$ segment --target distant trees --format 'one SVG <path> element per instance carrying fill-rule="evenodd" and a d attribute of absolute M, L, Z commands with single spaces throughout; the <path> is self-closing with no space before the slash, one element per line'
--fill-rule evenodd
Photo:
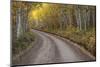
<path fill-rule="evenodd" d="M 77 23 L 79 30 L 84 30 L 85 31 L 89 29 L 90 27 L 93 28 L 95 27 L 95 20 L 96 22 L 95 18 L 96 20 L 95 16 L 96 12 L 95 14 L 95 7 L 93 6 L 78 6 L 77 4 L 76 9 L 76 15 Z M 94 18 L 93 19 L 93 17 L 94 17 Z"/>
<path fill-rule="evenodd" d="M 38 8 L 36 10 L 32 10 L 34 11 L 32 12 L 36 14 L 33 16 L 33 20 L 36 21 L 38 21 L 38 26 L 36 27 L 40 28 L 38 27 L 53 29 L 57 29 L 55 28 L 59 29 L 64 30 L 62 29 L 67 29 L 68 26 L 68 28 L 70 27 L 74 27 L 78 29 L 76 30 L 85 31 L 86 31 L 90 29 L 91 28 L 95 27 L 95 6 L 83 5 L 70 5 L 54 4 L 48 4 L 42 3 L 42 5 Z M 37 19 L 34 18 L 37 17 Z M 36 23 L 35 21 L 34 23 Z"/>

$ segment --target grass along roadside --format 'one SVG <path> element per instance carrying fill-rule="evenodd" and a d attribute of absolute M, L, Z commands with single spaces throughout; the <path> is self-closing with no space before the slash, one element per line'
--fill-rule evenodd
<path fill-rule="evenodd" d="M 78 44 L 83 47 L 93 55 L 96 56 L 96 39 L 95 41 L 96 37 L 95 34 L 96 36 L 95 31 L 96 30 L 91 29 L 93 30 L 84 31 L 80 31 L 75 28 L 70 28 L 68 29 L 63 30 L 55 29 L 51 30 L 45 29 L 41 31 L 43 31 L 55 34 L 61 36 L 74 42 Z"/>
<path fill-rule="evenodd" d="M 13 60 L 14 60 L 24 52 L 29 48 L 30 48 L 34 45 L 31 45 L 32 41 L 33 43 L 35 39 L 35 34 L 32 32 L 27 32 L 25 33 L 19 37 L 19 38 L 14 41 L 13 40 L 12 47 L 12 55 L 13 53 L 12 57 L 13 55 Z"/>

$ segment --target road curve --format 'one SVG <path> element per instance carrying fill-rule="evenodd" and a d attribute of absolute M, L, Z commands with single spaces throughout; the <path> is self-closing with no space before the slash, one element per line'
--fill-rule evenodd
<path fill-rule="evenodd" d="M 83 51 L 78 48 L 74 46 L 71 45 L 73 44 L 68 43 L 61 39 L 57 37 L 47 33 L 35 30 L 32 31 L 37 35 L 36 38 L 35 45 L 34 43 L 33 48 L 28 51 L 25 55 L 20 58 L 20 61 L 15 63 L 15 65 L 19 65 L 34 64 L 40 64 L 49 63 L 53 63 L 68 62 L 73 62 L 88 61 L 92 61 L 96 59 L 94 59 L 88 55 L 83 52 Z"/>

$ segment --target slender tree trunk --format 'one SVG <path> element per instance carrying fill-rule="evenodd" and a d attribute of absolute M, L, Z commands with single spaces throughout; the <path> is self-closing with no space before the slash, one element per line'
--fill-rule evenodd
<path fill-rule="evenodd" d="M 79 14 L 79 26 L 80 32 L 82 29 L 81 22 L 82 24 L 81 20 L 81 16 L 80 9 L 78 9 L 79 11 L 78 10 Z"/>

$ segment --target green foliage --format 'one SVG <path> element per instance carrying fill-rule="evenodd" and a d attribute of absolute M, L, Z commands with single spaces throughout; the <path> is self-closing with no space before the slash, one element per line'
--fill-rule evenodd
<path fill-rule="evenodd" d="M 35 37 L 33 33 L 31 32 L 28 32 L 24 33 L 24 34 L 20 36 L 21 37 L 13 41 L 13 45 L 11 46 L 13 46 L 13 50 L 12 50 L 14 55 L 18 54 L 19 52 L 24 50 L 29 47 L 34 40 Z"/>

